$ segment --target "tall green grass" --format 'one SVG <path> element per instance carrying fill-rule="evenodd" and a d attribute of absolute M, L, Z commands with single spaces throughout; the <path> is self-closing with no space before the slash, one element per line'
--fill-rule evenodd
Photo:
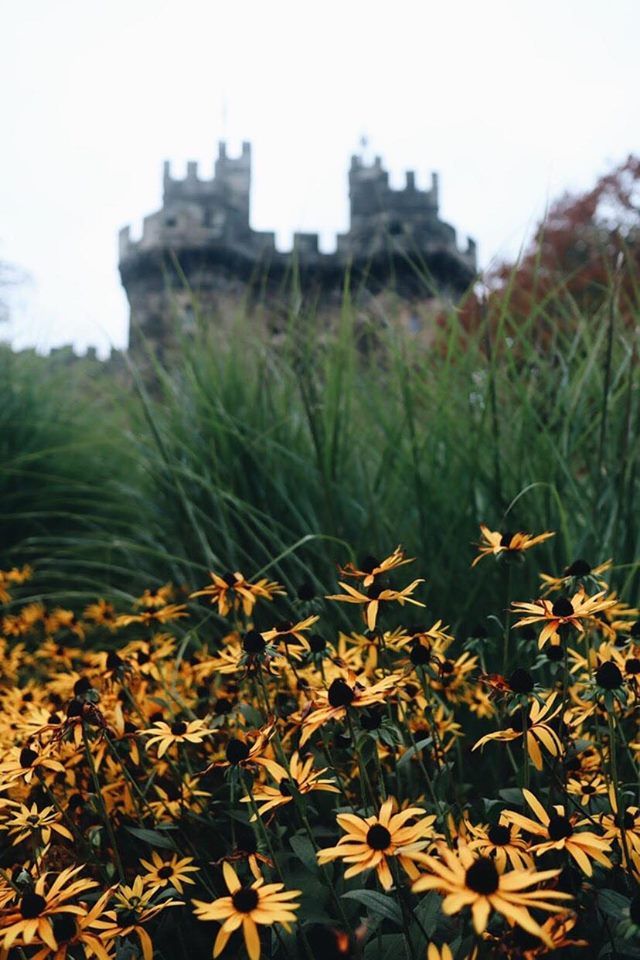
<path fill-rule="evenodd" d="M 637 599 L 640 517 L 638 512 L 640 384 L 635 330 L 617 316 L 613 289 L 597 315 L 584 316 L 563 290 L 516 327 L 505 304 L 500 316 L 471 333 L 461 328 L 455 310 L 440 325 L 435 343 L 427 347 L 397 330 L 393 322 L 372 331 L 376 347 L 364 354 L 361 323 L 347 297 L 337 330 L 320 336 L 314 314 L 294 313 L 284 342 L 270 345 L 252 331 L 250 318 L 238 319 L 233 335 L 225 344 L 203 316 L 196 339 L 186 341 L 173 369 L 137 374 L 123 414 L 123 397 L 96 400 L 67 421 L 57 413 L 65 388 L 48 384 L 51 414 L 30 437 L 22 460 L 16 439 L 11 477 L 18 479 L 20 462 L 45 463 L 56 479 L 43 516 L 36 486 L 20 482 L 5 504 L 5 517 L 31 531 L 20 541 L 32 551 L 46 542 L 48 555 L 87 589 L 100 584 L 132 595 L 154 580 L 169 579 L 190 586 L 203 583 L 208 569 L 240 569 L 250 576 L 262 571 L 285 581 L 292 590 L 309 578 L 320 593 L 336 587 L 336 563 L 365 554 L 383 555 L 400 542 L 417 561 L 415 575 L 426 574 L 429 612 L 473 631 L 488 611 L 504 605 L 504 584 L 492 561 L 470 572 L 479 521 L 501 529 L 557 530 L 556 539 L 536 550 L 540 565 L 554 573 L 580 555 L 592 563 L 615 557 L 617 582 L 630 600 Z M 14 395 L 14 416 L 25 425 L 39 420 L 33 398 L 24 390 Z M 533 596 L 537 582 L 532 572 L 528 588 Z"/>

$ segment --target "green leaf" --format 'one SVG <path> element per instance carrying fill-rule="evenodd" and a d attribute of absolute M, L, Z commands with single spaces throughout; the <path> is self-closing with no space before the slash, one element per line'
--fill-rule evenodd
<path fill-rule="evenodd" d="M 414 913 L 417 919 L 428 935 L 431 936 L 434 932 L 441 916 L 441 898 L 435 891 L 431 891 L 426 894 L 415 908 Z"/>
<path fill-rule="evenodd" d="M 145 828 L 137 828 L 126 825 L 126 829 L 129 833 L 151 846 L 176 851 L 176 845 L 170 837 L 159 831 Z"/>
<path fill-rule="evenodd" d="M 364 955 L 365 960 L 397 960 L 406 956 L 406 947 L 404 939 L 401 935 L 395 934 L 386 934 L 379 938 L 374 935 L 367 944 Z"/>
<path fill-rule="evenodd" d="M 401 910 L 397 902 L 392 897 L 374 891 L 364 890 L 355 890 L 342 894 L 342 898 L 354 900 L 366 906 L 368 910 L 375 914 L 402 926 L 403 922 Z"/>
<path fill-rule="evenodd" d="M 290 838 L 290 844 L 294 852 L 305 867 L 313 873 L 318 873 L 318 866 L 315 849 L 312 843 L 308 837 L 303 835 L 296 835 Z"/>
<path fill-rule="evenodd" d="M 398 762 L 397 767 L 400 768 L 404 765 L 421 750 L 432 743 L 432 737 L 427 737 L 429 738 L 422 739 L 416 742 L 415 746 L 412 745 L 402 756 Z"/>
<path fill-rule="evenodd" d="M 598 892 L 597 897 L 597 902 L 598 906 L 603 913 L 617 920 L 621 919 L 625 916 L 629 906 L 629 899 L 611 889 L 605 889 Z"/>

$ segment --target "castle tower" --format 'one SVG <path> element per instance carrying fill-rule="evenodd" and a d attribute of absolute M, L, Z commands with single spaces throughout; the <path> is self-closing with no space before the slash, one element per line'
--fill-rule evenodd
<path fill-rule="evenodd" d="M 392 288 L 400 298 L 426 300 L 438 294 L 452 300 L 459 296 L 473 280 L 476 264 L 475 244 L 470 240 L 465 251 L 458 248 L 455 229 L 439 219 L 438 176 L 433 173 L 430 190 L 417 189 L 414 171 L 408 171 L 403 189 L 393 190 L 379 156 L 369 165 L 359 156 L 352 157 L 349 173 L 350 231 L 338 236 L 336 253 L 320 253 L 317 233 L 296 233 L 291 253 L 276 252 L 274 233 L 254 231 L 250 226 L 251 145 L 245 141 L 237 158 L 228 156 L 225 142 L 220 142 L 212 178 L 201 180 L 196 163 L 189 162 L 184 179 L 173 178 L 168 161 L 164 165 L 162 209 L 144 219 L 142 237 L 133 242 L 128 227 L 120 232 L 120 273 L 131 308 L 130 349 L 137 353 L 145 344 L 153 346 L 161 357 L 171 351 L 177 331 L 192 323 L 194 299 L 210 321 L 224 328 L 236 308 L 253 290 L 260 289 L 260 313 L 270 329 L 277 329 L 277 319 L 286 309 L 286 288 L 295 273 L 296 290 L 309 297 L 330 323 L 330 311 L 339 309 L 347 269 L 355 289 L 366 298 Z"/>

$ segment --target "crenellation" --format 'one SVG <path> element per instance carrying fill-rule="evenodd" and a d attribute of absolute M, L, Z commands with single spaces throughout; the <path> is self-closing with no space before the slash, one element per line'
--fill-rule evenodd
<path fill-rule="evenodd" d="M 380 155 L 368 164 L 362 155 L 352 155 L 348 175 L 351 225 L 346 233 L 338 235 L 334 252 L 320 252 L 318 232 L 295 232 L 291 251 L 277 250 L 274 231 L 254 231 L 250 225 L 251 143 L 243 141 L 239 155 L 229 157 L 226 141 L 220 141 L 212 179 L 200 179 L 196 161 L 188 161 L 185 178 L 173 178 L 168 160 L 163 165 L 163 204 L 160 210 L 144 218 L 141 240 L 132 241 L 129 226 L 119 232 L 120 273 L 131 307 L 130 346 L 137 350 L 145 340 L 156 344 L 161 353 L 175 337 L 176 299 L 184 298 L 186 281 L 216 318 L 259 277 L 262 291 L 272 298 L 275 311 L 284 284 L 294 268 L 316 303 L 337 303 L 342 294 L 346 271 L 367 297 L 392 285 L 400 297 L 432 297 L 421 288 L 410 260 L 421 264 L 432 277 L 433 285 L 447 297 L 460 295 L 475 277 L 476 247 L 470 237 L 465 250 L 458 249 L 455 229 L 438 218 L 439 186 L 437 173 L 432 173 L 430 190 L 418 188 L 415 171 L 408 170 L 401 189 L 392 188 Z"/>

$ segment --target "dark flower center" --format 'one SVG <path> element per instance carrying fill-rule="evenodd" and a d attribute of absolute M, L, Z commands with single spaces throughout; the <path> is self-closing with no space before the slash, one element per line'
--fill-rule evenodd
<path fill-rule="evenodd" d="M 500 545 L 504 547 L 509 548 L 514 535 L 514 533 L 510 531 L 505 531 L 501 536 Z"/>
<path fill-rule="evenodd" d="M 360 566 L 361 570 L 366 573 L 371 573 L 379 564 L 378 559 L 371 555 L 366 555 L 363 559 Z"/>
<path fill-rule="evenodd" d="M 425 665 L 430 662 L 431 656 L 430 648 L 419 641 L 413 641 L 410 654 L 410 660 L 414 666 Z"/>
<path fill-rule="evenodd" d="M 382 584 L 374 583 L 370 585 L 367 591 L 367 597 L 374 600 L 377 599 L 384 588 Z"/>
<path fill-rule="evenodd" d="M 623 678 L 620 670 L 616 664 L 611 661 L 605 661 L 597 670 L 595 676 L 597 685 L 606 690 L 613 690 L 622 686 L 623 682 Z"/>
<path fill-rule="evenodd" d="M 555 600 L 552 606 L 552 612 L 555 617 L 565 618 L 573 616 L 574 610 L 571 600 L 568 597 L 562 596 Z"/>
<path fill-rule="evenodd" d="M 516 693 L 528 693 L 533 690 L 534 682 L 530 673 L 525 668 L 516 668 L 508 679 L 508 683 L 512 691 Z"/>
<path fill-rule="evenodd" d="M 637 811 L 634 814 L 631 810 L 627 809 L 624 814 L 623 819 L 623 825 L 626 830 L 631 830 L 635 829 L 636 825 L 636 818 L 638 814 Z"/>
<path fill-rule="evenodd" d="M 546 653 L 548 660 L 552 662 L 559 662 L 563 659 L 564 655 L 564 649 L 561 645 L 557 644 L 553 644 L 548 646 L 547 645 Z"/>
<path fill-rule="evenodd" d="M 440 666 L 440 672 L 444 674 L 450 674 L 454 672 L 455 666 L 453 662 L 449 660 L 444 660 Z"/>
<path fill-rule="evenodd" d="M 499 846 L 507 845 L 510 841 L 511 837 L 510 827 L 499 824 L 492 824 L 489 828 L 487 835 L 492 844 Z"/>
<path fill-rule="evenodd" d="M 259 900 L 259 896 L 257 891 L 251 888 L 240 888 L 232 895 L 232 902 L 235 909 L 241 913 L 250 913 L 258 906 Z"/>
<path fill-rule="evenodd" d="M 57 943 L 66 943 L 73 939 L 76 934 L 77 928 L 76 920 L 73 916 L 66 914 L 58 914 L 52 918 L 53 922 L 53 929 L 54 937 Z"/>
<path fill-rule="evenodd" d="M 24 919 L 33 919 L 41 915 L 46 906 L 46 902 L 45 898 L 38 894 L 30 891 L 24 894 L 20 903 L 20 911 Z"/>
<path fill-rule="evenodd" d="M 279 791 L 283 797 L 290 797 L 294 795 L 292 789 L 293 783 L 289 778 L 280 780 L 279 785 Z"/>
<path fill-rule="evenodd" d="M 592 795 L 596 792 L 596 788 L 590 784 L 583 784 L 582 787 L 582 793 L 586 795 Z"/>
<path fill-rule="evenodd" d="M 85 677 L 81 677 L 74 685 L 73 693 L 76 697 L 81 696 L 87 693 L 91 688 L 91 682 Z"/>
<path fill-rule="evenodd" d="M 232 708 L 232 704 L 228 699 L 224 698 L 219 698 L 216 702 L 214 706 L 214 711 L 217 716 L 225 715 L 231 712 Z"/>
<path fill-rule="evenodd" d="M 388 848 L 391 843 L 391 834 L 387 828 L 380 824 L 375 824 L 369 828 L 366 838 L 366 842 L 371 849 L 378 851 L 382 851 Z"/>
<path fill-rule="evenodd" d="M 326 646 L 326 641 L 321 635 L 317 634 L 312 634 L 309 638 L 309 642 L 310 648 L 312 652 L 317 654 L 323 652 Z"/>
<path fill-rule="evenodd" d="M 589 563 L 583 559 L 578 558 L 564 570 L 564 576 L 569 577 L 587 577 L 591 572 L 591 567 Z"/>
<path fill-rule="evenodd" d="M 381 708 L 370 708 L 362 712 L 360 719 L 360 724 L 363 730 L 372 731 L 378 729 L 382 724 L 384 718 L 384 714 Z"/>
<path fill-rule="evenodd" d="M 37 752 L 28 747 L 25 747 L 21 750 L 19 758 L 20 766 L 24 769 L 29 768 L 37 758 L 38 756 Z"/>
<path fill-rule="evenodd" d="M 112 670 L 116 669 L 122 665 L 123 661 L 119 656 L 116 651 L 109 651 L 106 662 L 107 669 Z"/>
<path fill-rule="evenodd" d="M 236 583 L 236 578 L 234 573 L 228 572 L 223 575 L 222 579 L 224 580 L 228 587 L 233 587 Z"/>
<path fill-rule="evenodd" d="M 176 736 L 183 735 L 187 730 L 187 724 L 183 721 L 174 721 L 171 726 L 171 733 Z"/>
<path fill-rule="evenodd" d="M 627 673 L 632 675 L 636 675 L 640 673 L 640 659 L 633 657 L 627 659 L 625 663 L 625 669 Z"/>
<path fill-rule="evenodd" d="M 249 746 L 243 741 L 236 739 L 231 739 L 227 745 L 226 750 L 226 759 L 232 764 L 237 764 L 247 759 L 250 752 Z"/>
<path fill-rule="evenodd" d="M 244 634 L 243 643 L 243 647 L 246 653 L 253 655 L 261 654 L 264 651 L 266 644 L 261 634 L 255 630 L 251 630 Z"/>
<path fill-rule="evenodd" d="M 355 692 L 344 680 L 337 678 L 331 684 L 328 691 L 328 700 L 331 707 L 336 708 L 349 706 L 355 698 Z"/>
<path fill-rule="evenodd" d="M 550 839 L 556 841 L 570 837 L 573 833 L 573 828 L 569 820 L 566 816 L 556 815 L 551 815 L 547 828 Z"/>
<path fill-rule="evenodd" d="M 485 857 L 481 857 L 476 861 L 467 869 L 465 877 L 465 883 L 468 888 L 477 893 L 483 895 L 489 895 L 494 893 L 499 887 L 499 875 L 493 861 Z"/>
<path fill-rule="evenodd" d="M 159 878 L 164 879 L 168 879 L 173 875 L 174 871 L 172 865 L 167 864 L 158 869 L 157 874 Z"/>
<path fill-rule="evenodd" d="M 139 651 L 137 654 L 137 658 L 139 665 L 146 665 L 150 660 L 150 656 L 147 652 L 143 651 Z"/>

